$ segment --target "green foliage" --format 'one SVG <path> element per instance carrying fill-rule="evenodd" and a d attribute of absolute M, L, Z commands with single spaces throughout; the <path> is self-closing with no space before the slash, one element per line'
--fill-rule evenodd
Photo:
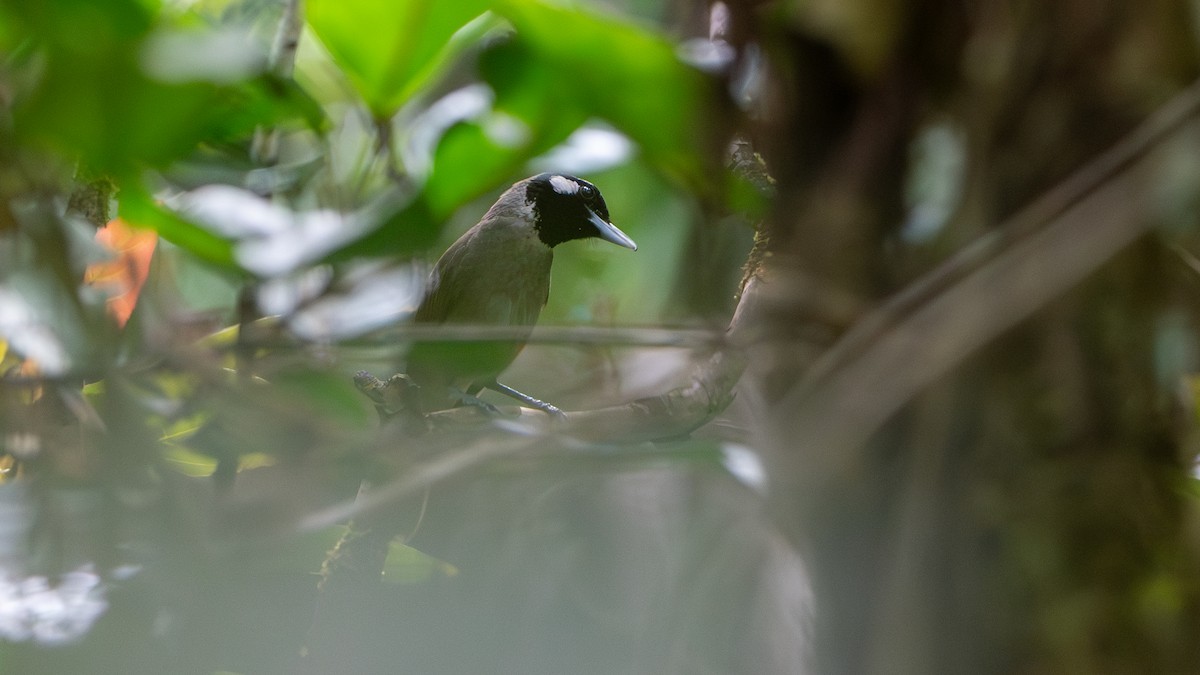
<path fill-rule="evenodd" d="M 485 21 L 457 36 L 467 25 L 485 13 L 492 3 L 478 0 L 463 0 L 452 2 L 427 2 L 420 0 L 313 0 L 307 4 L 308 22 L 341 69 L 354 84 L 357 91 L 376 119 L 388 119 L 447 68 L 455 57 L 480 36 Z"/>
<path fill-rule="evenodd" d="M 674 46 L 662 36 L 609 16 L 595 15 L 547 3 L 510 2 L 500 10 L 516 27 L 518 44 L 526 45 L 529 51 L 494 76 L 499 81 L 508 73 L 545 69 L 535 75 L 522 75 L 556 83 L 558 92 L 585 115 L 602 117 L 634 139 L 651 164 L 702 186 L 701 171 L 706 168 L 702 155 L 716 130 L 705 106 L 714 100 L 712 85 L 700 72 L 681 63 Z M 494 81 L 492 85 L 502 92 L 509 88 Z"/>
<path fill-rule="evenodd" d="M 525 514 L 530 494 L 547 493 L 560 515 L 572 507 L 571 491 L 598 503 L 591 476 L 606 479 L 673 466 L 708 480 L 730 482 L 717 441 L 683 441 L 659 447 L 561 446 L 557 440 L 525 438 L 502 423 L 428 448 L 380 433 L 377 412 L 351 382 L 356 369 L 393 372 L 408 344 L 381 330 L 402 323 L 422 289 L 424 258 L 476 220 L 498 192 L 519 178 L 548 169 L 584 174 L 603 188 L 614 219 L 642 245 L 635 257 L 578 245 L 560 248 L 546 322 L 609 325 L 690 319 L 688 306 L 670 312 L 676 280 L 736 275 L 736 263 L 701 271 L 690 268 L 683 246 L 701 212 L 688 190 L 706 191 L 705 206 L 741 209 L 755 200 L 726 176 L 716 155 L 728 103 L 716 80 L 685 62 L 665 30 L 584 5 L 537 0 L 465 1 L 306 0 L 298 55 L 273 52 L 285 4 L 263 0 L 0 1 L 0 485 L 0 595 L 11 571 L 57 590 L 63 578 L 82 585 L 80 607 L 101 608 L 52 650 L 32 614 L 27 636 L 0 621 L 0 669 L 24 672 L 289 672 L 310 625 L 321 557 L 344 528 L 325 522 L 353 502 L 364 479 L 376 486 L 414 481 L 411 533 L 429 537 L 475 523 L 458 512 L 487 515 L 481 532 L 433 551 L 389 540 L 378 561 L 386 594 L 415 593 L 419 602 L 369 606 L 364 616 L 414 623 L 453 616 L 472 592 L 459 576 L 475 560 L 518 560 L 541 544 L 553 553 L 575 548 L 591 525 L 571 521 L 545 545 L 538 522 L 524 522 L 513 541 L 496 539 Z M 581 406 L 618 396 L 622 353 L 609 346 L 529 348 L 513 374 Z M 493 500 L 456 485 L 423 500 L 424 461 L 528 441 L 528 455 L 479 471 Z M 132 253 L 100 245 L 95 229 L 113 212 L 132 230 L 156 234 L 152 248 Z M 557 155 L 585 127 L 620 149 L 600 160 Z M 114 291 L 99 271 L 105 262 L 136 282 Z M 663 524 L 677 559 L 687 561 L 685 532 Z M 748 248 L 750 231 L 734 224 L 732 259 Z M 584 557 L 588 567 L 599 569 L 615 542 Z M 507 592 L 502 567 L 481 584 Z M 428 602 L 447 583 L 455 600 Z M 426 627 L 409 625 L 406 640 L 420 640 Z M 114 308 L 124 292 L 133 314 Z"/>
<path fill-rule="evenodd" d="M 481 55 L 480 70 L 496 96 L 491 117 L 454 126 L 439 144 L 426 193 L 435 213 L 448 213 L 513 171 L 520 163 L 564 140 L 570 132 L 592 116 L 604 119 L 636 141 L 647 162 L 696 186 L 704 184 L 702 153 L 712 129 L 702 113 L 709 95 L 703 75 L 679 61 L 673 47 L 663 38 L 625 21 L 544 2 L 497 2 L 496 11 L 510 21 L 517 33 Z"/>
<path fill-rule="evenodd" d="M 278 95 L 289 88 L 261 75 L 263 56 L 247 36 L 198 31 L 175 26 L 139 1 L 121 0 L 114 2 L 14 3 L 6 17 L 14 33 L 29 35 L 23 67 L 37 69 L 27 89 L 20 91 L 12 109 L 14 134 L 35 148 L 53 151 L 68 161 L 79 161 L 97 172 L 133 179 L 139 167 L 164 166 L 190 155 L 199 143 L 226 141 L 243 137 L 261 123 L 279 123 L 302 112 L 312 115 L 296 92 Z M 220 50 L 223 59 L 210 65 L 208 60 Z"/>
<path fill-rule="evenodd" d="M 212 232 L 189 221 L 161 205 L 150 195 L 135 188 L 128 188 L 123 192 L 120 202 L 119 215 L 130 222 L 153 229 L 165 238 L 201 260 L 235 270 L 232 242 Z"/>

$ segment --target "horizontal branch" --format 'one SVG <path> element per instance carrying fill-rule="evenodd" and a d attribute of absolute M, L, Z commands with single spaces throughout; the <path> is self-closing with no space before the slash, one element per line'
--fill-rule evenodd
<path fill-rule="evenodd" d="M 424 460 L 406 467 L 395 479 L 351 500 L 303 517 L 298 526 L 302 529 L 316 529 L 353 518 L 369 516 L 404 498 L 487 463 L 547 447 L 600 442 L 616 444 L 675 438 L 687 434 L 711 420 L 732 402 L 734 388 L 747 365 L 743 350 L 736 345 L 748 331 L 745 308 L 756 305 L 762 284 L 756 277 L 746 283 L 721 347 L 693 369 L 685 383 L 661 394 L 606 408 L 567 411 L 560 419 L 539 411 L 511 406 L 500 407 L 501 418 L 470 406 L 435 412 L 417 421 L 411 413 L 398 417 L 400 423 L 386 426 L 373 451 L 380 456 L 394 455 L 397 448 L 419 443 Z M 386 382 L 367 377 L 369 384 L 357 377 L 360 387 L 383 407 L 412 400 L 405 388 L 411 386 L 407 380 L 394 378 Z M 611 337 L 612 331 L 604 328 L 595 335 Z M 714 334 L 703 332 L 711 340 Z"/>
<path fill-rule="evenodd" d="M 368 348 L 390 347 L 420 341 L 453 342 L 519 342 L 530 344 L 587 345 L 617 347 L 668 347 L 702 349 L 717 349 L 725 343 L 725 333 L 719 330 L 695 328 L 569 326 L 536 326 L 531 333 L 525 327 L 481 324 L 432 325 L 408 323 L 354 339 L 340 340 L 337 345 L 345 347 Z M 257 348 L 295 347 L 306 343 L 275 330 L 275 334 L 250 337 L 246 343 Z M 209 344 L 214 347 L 222 347 L 227 340 L 213 340 Z M 277 317 L 260 320 L 263 325 L 277 323 Z"/>

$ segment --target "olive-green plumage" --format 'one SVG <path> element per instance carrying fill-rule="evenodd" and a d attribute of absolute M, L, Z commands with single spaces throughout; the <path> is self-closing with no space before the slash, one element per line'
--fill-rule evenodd
<path fill-rule="evenodd" d="M 476 393 L 480 388 L 496 385 L 496 377 L 516 359 L 548 298 L 554 245 L 574 239 L 597 237 L 636 250 L 636 245 L 610 222 L 605 202 L 594 185 L 569 175 L 541 174 L 515 184 L 500 197 L 480 221 L 453 243 L 434 266 L 424 298 L 413 317 L 417 323 L 433 324 L 513 326 L 522 329 L 520 342 L 421 342 L 414 345 L 408 357 L 407 373 L 421 389 L 422 406 L 426 412 L 453 406 L 462 399 L 462 393 Z M 535 405 L 541 402 L 525 397 L 521 401 Z M 557 411 L 553 407 L 542 404 L 543 409 Z"/>

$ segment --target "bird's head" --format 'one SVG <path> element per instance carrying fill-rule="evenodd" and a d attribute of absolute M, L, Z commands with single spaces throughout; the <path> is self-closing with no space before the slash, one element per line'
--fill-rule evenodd
<path fill-rule="evenodd" d="M 636 243 L 610 222 L 610 218 L 605 200 L 596 186 L 585 180 L 569 175 L 549 173 L 543 173 L 525 180 L 525 200 L 531 206 L 538 236 L 542 242 L 551 247 L 569 240 L 596 237 L 633 250 L 637 249 Z"/>

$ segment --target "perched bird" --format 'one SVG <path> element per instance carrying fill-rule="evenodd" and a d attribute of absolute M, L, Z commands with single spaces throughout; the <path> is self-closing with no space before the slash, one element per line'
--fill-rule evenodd
<path fill-rule="evenodd" d="M 557 408 L 497 382 L 496 378 L 516 359 L 548 298 L 554 246 L 567 241 L 595 237 L 636 251 L 636 243 L 612 224 L 604 198 L 592 183 L 573 176 L 545 173 L 518 182 L 501 195 L 479 222 L 460 237 L 439 259 L 429 278 L 426 293 L 414 316 L 416 323 L 509 326 L 521 329 L 521 341 L 480 343 L 424 341 L 416 343 L 408 355 L 407 374 L 420 389 L 421 406 L 425 412 L 452 407 L 488 388 L 551 414 L 562 414 Z"/>

